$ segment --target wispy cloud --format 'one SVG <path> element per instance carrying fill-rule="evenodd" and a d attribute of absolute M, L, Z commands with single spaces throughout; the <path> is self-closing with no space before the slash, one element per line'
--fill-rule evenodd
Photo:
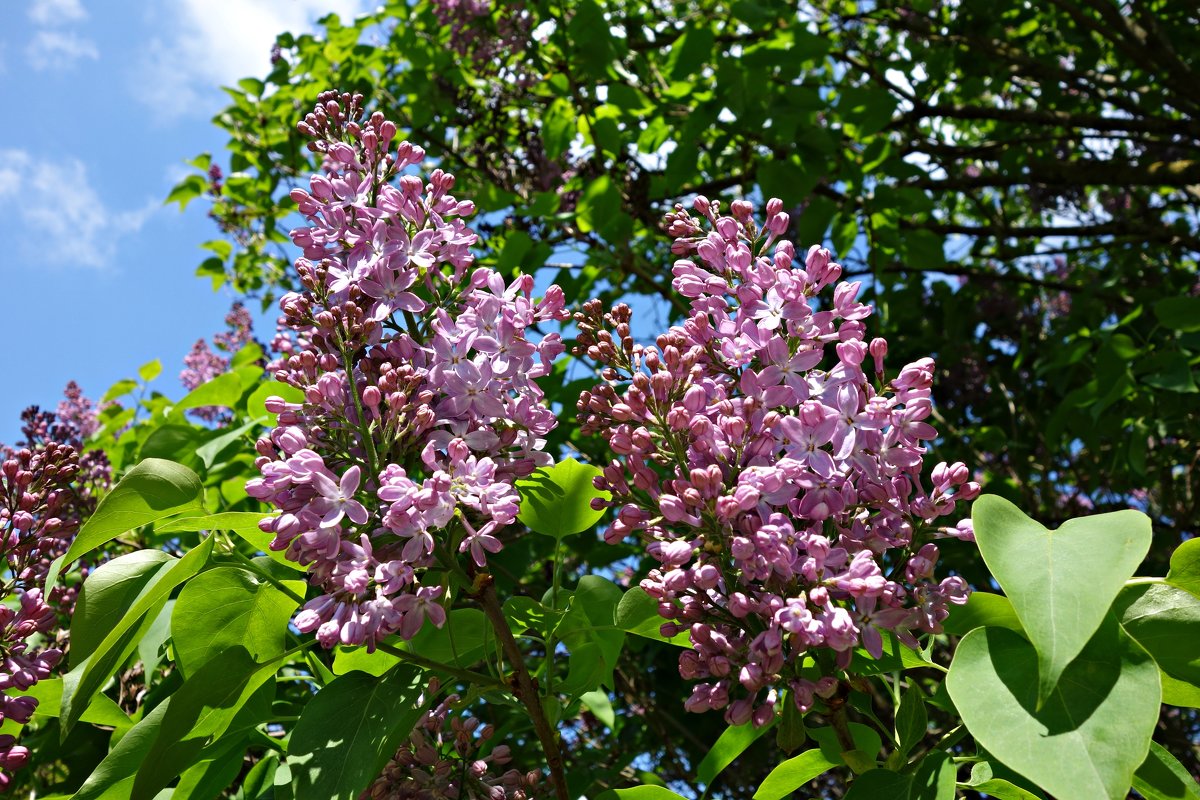
<path fill-rule="evenodd" d="M 31 67 L 36 70 L 67 69 L 83 59 L 97 60 L 100 56 L 99 50 L 93 41 L 72 32 L 64 32 L 49 30 L 42 30 L 37 32 L 26 48 L 26 56 Z"/>
<path fill-rule="evenodd" d="M 46 26 L 76 22 L 86 19 L 88 15 L 80 0 L 33 0 L 27 12 L 29 17 L 35 24 Z"/>
<path fill-rule="evenodd" d="M 153 212 L 162 206 L 156 201 L 149 202 L 140 209 L 126 210 L 109 209 L 89 181 L 85 165 L 76 158 L 49 159 L 36 157 L 23 149 L 0 149 L 0 238 L 15 243 L 18 255 L 39 264 L 103 268 L 112 265 L 121 238 L 139 231 Z"/>
<path fill-rule="evenodd" d="M 333 11 L 346 20 L 374 5 L 367 0 L 164 0 L 160 10 L 165 33 L 147 42 L 145 59 L 133 81 L 134 94 L 164 118 L 174 118 L 191 113 L 207 115 L 213 111 L 212 90 L 218 86 L 235 84 L 239 78 L 264 75 L 270 68 L 270 49 L 276 37 L 285 31 L 300 32 L 311 29 L 315 20 Z"/>

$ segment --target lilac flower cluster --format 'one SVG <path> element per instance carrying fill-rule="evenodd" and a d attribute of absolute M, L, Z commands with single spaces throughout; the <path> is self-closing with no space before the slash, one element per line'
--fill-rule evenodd
<path fill-rule="evenodd" d="M 521 2 L 502 2 L 492 23 L 493 7 L 491 0 L 434 0 L 433 10 L 439 24 L 450 28 L 450 47 L 459 54 L 470 57 L 476 69 L 492 70 L 500 66 L 509 54 L 523 52 L 528 45 L 532 16 Z M 494 30 L 489 30 L 490 24 L 494 24 Z"/>
<path fill-rule="evenodd" d="M 304 255 L 295 262 L 304 290 L 280 299 L 290 336 L 276 339 L 282 357 L 273 366 L 276 378 L 304 391 L 303 404 L 270 397 L 266 407 L 278 416 L 278 426 L 258 443 L 260 477 L 248 482 L 247 491 L 283 512 L 260 526 L 275 536 L 272 547 L 305 566 L 323 594 L 307 603 L 294 621 L 301 632 L 315 631 L 320 644 L 374 644 L 394 632 L 411 639 L 427 619 L 439 627 L 445 620 L 443 586 L 421 584 L 423 570 L 467 552 L 478 567 L 501 548 L 500 529 L 514 521 L 519 507 L 513 481 L 550 462 L 543 438 L 557 423 L 534 379 L 545 376 L 564 348 L 558 333 L 528 339 L 537 323 L 567 320 L 562 290 L 552 285 L 539 302 L 532 297 L 533 277 L 521 274 L 508 284 L 493 269 L 472 269 L 475 236 L 462 221 L 475 207 L 448 194 L 455 178 L 439 169 L 423 181 L 409 170 L 423 162 L 424 152 L 406 141 L 393 146 L 397 127 L 377 113 L 362 121 L 361 97 L 326 92 L 299 127 L 323 159 L 323 172 L 291 194 L 309 224 L 291 233 Z"/>
<path fill-rule="evenodd" d="M 241 302 L 235 302 L 224 320 L 229 330 L 213 335 L 213 342 L 218 351 L 213 350 L 204 339 L 198 339 L 184 359 L 184 369 L 180 374 L 180 381 L 187 390 L 192 390 L 229 370 L 231 359 L 220 352 L 232 356 L 243 346 L 253 340 L 252 320 L 248 311 Z M 227 414 L 226 410 L 217 406 L 207 406 L 191 409 L 189 413 L 200 419 L 213 422 L 223 419 Z"/>
<path fill-rule="evenodd" d="M 504 766 L 512 761 L 508 745 L 498 745 L 481 757 L 480 751 L 494 735 L 494 729 L 473 717 L 453 714 L 460 697 L 452 694 L 421 718 L 405 744 L 400 747 L 379 776 L 363 794 L 359 800 L 424 800 L 428 798 L 445 798 L 449 800 L 534 800 L 542 784 L 542 774 L 535 770 L 524 774 L 512 768 L 499 775 L 491 775 L 492 768 Z"/>
<path fill-rule="evenodd" d="M 43 596 L 45 573 L 52 559 L 64 553 L 80 524 L 80 502 L 86 503 L 86 489 L 75 485 L 80 475 L 80 428 L 96 429 L 94 415 L 89 414 L 90 405 L 75 385 L 70 383 L 60 416 L 31 407 L 22 414 L 24 440 L 15 448 L 0 447 L 0 551 L 9 577 L 0 588 L 0 722 L 28 723 L 39 702 L 31 697 L 9 695 L 14 691 L 23 691 L 49 676 L 62 658 L 62 650 L 45 642 L 54 640 L 59 615 Z M 29 759 L 29 750 L 18 744 L 15 735 L 0 735 L 0 788 L 10 785 L 9 773 L 23 767 Z"/>
<path fill-rule="evenodd" d="M 937 522 L 980 492 L 962 463 L 934 467 L 928 489 L 921 479 L 922 457 L 937 433 L 928 423 L 934 362 L 926 357 L 885 378 L 886 341 L 864 339 L 871 308 L 857 301 L 859 283 L 837 283 L 831 299 L 817 296 L 841 276 L 828 251 L 814 245 L 800 262 L 791 242 L 780 238 L 790 223 L 779 199 L 767 202 L 765 225 L 755 225 L 752 204 L 738 200 L 724 216 L 717 203 L 698 197 L 691 213 L 680 206 L 666 218 L 676 256 L 673 287 L 692 302 L 689 317 L 644 348 L 630 336 L 630 309 L 622 304 L 606 315 L 594 300 L 578 315 L 580 350 L 601 364 L 605 382 L 580 398 L 579 411 L 584 430 L 605 434 L 616 457 L 597 479 L 597 487 L 611 492 L 618 515 L 604 537 L 612 543 L 637 534 L 659 565 L 640 584 L 658 602 L 666 636 L 687 630 L 693 646 L 679 657 L 682 677 L 699 680 L 685 707 L 692 712 L 723 709 L 728 722 L 766 724 L 784 687 L 801 712 L 837 687 L 832 675 L 848 666 L 855 647 L 880 657 L 887 632 L 915 647 L 915 632 L 938 632 L 949 603 L 965 603 L 968 587 L 958 576 L 934 581 L 939 537 L 973 538 L 969 519 L 950 527 Z M 801 672 L 805 655 L 818 669 Z"/>

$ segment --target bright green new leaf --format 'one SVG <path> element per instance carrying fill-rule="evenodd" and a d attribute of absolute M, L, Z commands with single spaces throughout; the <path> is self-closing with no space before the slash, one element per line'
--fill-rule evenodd
<path fill-rule="evenodd" d="M 1160 672 L 1160 679 L 1162 683 L 1162 700 L 1164 704 L 1183 707 L 1200 708 L 1200 687 L 1178 680 L 1164 672 Z"/>
<path fill-rule="evenodd" d="M 579 699 L 591 712 L 597 719 L 610 729 L 614 728 L 616 717 L 610 700 L 607 693 L 602 690 L 596 690 L 581 694 Z"/>
<path fill-rule="evenodd" d="M 135 724 L 116 703 L 106 695 L 97 693 L 81 717 L 81 721 L 125 731 Z M 38 700 L 35 717 L 55 718 L 60 715 L 63 681 L 62 677 L 52 677 L 41 680 L 28 689 L 21 691 L 13 691 L 14 695 L 29 696 Z"/>
<path fill-rule="evenodd" d="M 1151 742 L 1149 755 L 1135 773 L 1133 779 L 1133 787 L 1147 800 L 1200 800 L 1200 787 L 1196 780 L 1176 758 L 1156 742 Z"/>
<path fill-rule="evenodd" d="M 1010 630 L 983 627 L 968 634 L 959 644 L 945 683 L 966 727 L 979 744 L 998 759 L 1061 800 L 1124 799 L 1135 769 L 1144 761 L 1159 711 L 1158 670 L 1150 656 L 1109 617 L 1065 672 L 1048 700 L 1037 709 L 1038 669 L 1037 654 L 1031 644 Z"/>
<path fill-rule="evenodd" d="M 1170 567 L 1166 580 L 1169 584 L 1188 591 L 1200 598 L 1200 538 L 1194 538 L 1182 543 L 1172 554 L 1170 561 Z"/>
<path fill-rule="evenodd" d="M 142 380 L 147 383 L 155 379 L 162 372 L 162 365 L 160 360 L 155 359 L 139 367 L 138 372 Z"/>
<path fill-rule="evenodd" d="M 143 590 L 153 581 L 161 577 L 177 559 L 160 550 L 142 550 L 115 558 L 99 566 L 88 577 L 80 591 L 71 621 L 71 647 L 69 653 L 69 664 L 74 667 L 93 652 L 112 628 L 118 624 Z"/>
<path fill-rule="evenodd" d="M 154 623 L 154 614 L 166 601 L 175 588 L 201 571 L 206 565 L 213 549 L 214 539 L 210 536 L 183 557 L 160 567 L 161 573 L 148 583 L 124 615 L 112 625 L 101 642 L 89 656 L 72 669 L 64 678 L 62 729 L 64 737 L 78 720 L 92 697 L 132 652 L 141 636 Z"/>
<path fill-rule="evenodd" d="M 773 725 L 754 726 L 751 722 L 740 725 L 730 725 L 711 747 L 696 769 L 696 781 L 707 787 L 714 779 L 751 745 L 766 733 Z"/>
<path fill-rule="evenodd" d="M 664 637 L 660 631 L 661 625 L 667 621 L 658 615 L 657 602 L 639 587 L 631 587 L 622 597 L 616 611 L 616 625 L 627 632 L 639 636 L 669 643 L 682 647 L 690 647 L 690 638 L 686 630 L 670 638 Z"/>
<path fill-rule="evenodd" d="M 425 709 L 417 700 L 427 684 L 427 677 L 419 670 L 401 664 L 379 677 L 355 671 L 342 676 L 323 688 L 306 706 L 290 737 L 287 762 L 291 770 L 296 797 L 335 800 L 356 800 L 379 773 L 398 745 L 406 739 Z"/>
<path fill-rule="evenodd" d="M 600 519 L 604 511 L 593 510 L 590 505 L 593 498 L 609 499 L 610 494 L 593 488 L 592 481 L 601 471 L 594 466 L 582 464 L 572 458 L 567 458 L 548 468 L 540 468 L 528 478 L 518 481 L 516 485 L 521 497 L 519 520 L 536 532 L 559 539 L 587 530 Z"/>
<path fill-rule="evenodd" d="M 802 753 L 779 764 L 766 777 L 753 796 L 753 800 L 781 800 L 830 769 L 840 765 L 841 761 L 830 761 L 820 749 L 814 749 Z"/>
<path fill-rule="evenodd" d="M 219 375 L 194 389 L 176 404 L 175 408 L 181 410 L 207 406 L 219 406 L 229 408 L 235 408 L 243 393 L 243 384 L 238 374 L 230 371 Z"/>
<path fill-rule="evenodd" d="M 203 486 L 195 473 L 180 464 L 150 457 L 132 468 L 100 502 L 95 512 L 83 526 L 63 559 L 63 563 L 70 563 L 123 533 L 147 524 L 189 512 L 203 512 L 202 498 Z"/>
<path fill-rule="evenodd" d="M 943 623 L 943 628 L 946 633 L 961 636 L 978 627 L 1003 627 L 1023 635 L 1024 631 L 1009 599 L 1005 596 L 979 591 L 971 592 L 966 605 L 950 607 L 949 615 Z"/>
<path fill-rule="evenodd" d="M 1038 699 L 1045 702 L 1061 675 L 1100 626 L 1114 598 L 1148 552 L 1152 535 L 1149 518 L 1140 512 L 1128 510 L 1070 520 L 1053 532 L 1023 514 L 1016 506 L 998 496 L 984 495 L 975 501 L 972 512 L 976 539 L 983 559 L 1011 601 L 1016 614 L 1038 654 Z"/>
<path fill-rule="evenodd" d="M 172 780 L 195 762 L 210 741 L 218 741 L 227 730 L 241 732 L 254 726 L 269 716 L 275 687 L 267 684 L 277 670 L 275 662 L 259 663 L 243 647 L 235 646 L 217 655 L 196 671 L 170 697 L 170 706 L 163 718 L 155 741 L 138 771 L 130 796 L 131 800 L 150 800 Z"/>
<path fill-rule="evenodd" d="M 682 796 L 664 787 L 651 785 L 640 786 L 622 789 L 610 789 L 596 796 L 596 800 L 685 800 Z"/>
<path fill-rule="evenodd" d="M 242 646 L 258 663 L 269 661 L 284 653 L 288 620 L 300 604 L 271 584 L 238 567 L 219 567 L 198 575 L 185 586 L 176 600 L 172 617 L 173 643 L 177 664 L 185 676 L 191 676 L 206 663 L 227 650 Z M 298 580 L 288 582 L 290 589 L 302 595 L 306 584 Z"/>

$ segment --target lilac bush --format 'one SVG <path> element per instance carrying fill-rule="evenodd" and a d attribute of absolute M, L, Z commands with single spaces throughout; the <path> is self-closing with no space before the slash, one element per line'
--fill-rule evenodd
<path fill-rule="evenodd" d="M 305 291 L 281 298 L 286 334 L 276 338 L 275 378 L 304 392 L 302 404 L 271 397 L 267 409 L 278 414 L 278 425 L 258 443 L 260 477 L 249 482 L 247 491 L 283 512 L 261 523 L 275 537 L 271 546 L 309 568 L 310 580 L 323 592 L 306 604 L 294 621 L 301 632 L 315 632 L 321 644 L 374 644 L 395 632 L 409 639 L 428 621 L 439 627 L 446 621 L 444 586 L 421 582 L 428 567 L 456 568 L 460 552 L 477 568 L 501 548 L 500 530 L 515 520 L 519 504 L 513 481 L 552 461 L 543 438 L 557 423 L 534 379 L 546 375 L 564 348 L 558 333 L 531 336 L 537 323 L 567 319 L 562 291 L 554 285 L 535 301 L 532 276 L 520 275 L 508 283 L 493 269 L 472 269 L 475 235 L 462 221 L 475 207 L 450 195 L 455 177 L 437 169 L 424 180 L 411 172 L 425 159 L 423 150 L 405 141 L 393 146 L 397 127 L 378 113 L 360 121 L 361 97 L 326 92 L 299 127 L 323 159 L 323 171 L 291 195 L 309 224 L 291 233 L 304 255 L 295 264 Z"/>
<path fill-rule="evenodd" d="M 767 202 L 765 222 L 757 225 L 752 204 L 737 200 L 723 216 L 717 203 L 698 197 L 689 211 L 679 206 L 666 218 L 676 256 L 673 287 L 692 302 L 688 318 L 646 347 L 633 341 L 630 308 L 620 304 L 607 314 L 594 300 L 578 315 L 580 352 L 599 362 L 606 382 L 580 397 L 579 418 L 585 432 L 602 433 L 616 455 L 595 484 L 612 493 L 617 516 L 604 536 L 611 544 L 636 535 L 660 566 L 641 580 L 641 587 L 658 602 L 664 636 L 688 630 L 692 646 L 679 657 L 680 674 L 698 682 L 684 707 L 695 712 L 723 709 L 730 724 L 770 722 L 783 688 L 801 712 L 837 691 L 836 671 L 845 669 L 859 646 L 878 659 L 888 634 L 916 648 L 915 632 L 939 633 L 949 604 L 966 602 L 968 585 L 956 575 L 937 581 L 938 537 L 972 538 L 969 519 L 954 525 L 939 521 L 979 493 L 964 464 L 938 464 L 923 483 L 922 458 L 937 433 L 929 424 L 933 360 L 921 359 L 887 378 L 885 340 L 866 340 L 866 322 L 873 309 L 857 301 L 859 283 L 836 283 L 842 271 L 827 249 L 811 247 L 800 263 L 792 242 L 781 238 L 790 223 L 779 199 Z M 816 672 L 802 667 L 805 656 L 815 659 Z"/>

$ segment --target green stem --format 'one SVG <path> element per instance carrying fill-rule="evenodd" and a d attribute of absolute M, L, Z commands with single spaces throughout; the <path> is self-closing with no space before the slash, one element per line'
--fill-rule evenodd
<path fill-rule="evenodd" d="M 402 650 L 384 642 L 379 642 L 376 646 L 379 650 L 395 657 L 403 661 L 429 670 L 441 672 L 457 677 L 467 682 L 493 689 L 507 689 L 506 685 L 500 680 L 487 674 L 457 667 L 430 659 L 408 651 Z"/>

